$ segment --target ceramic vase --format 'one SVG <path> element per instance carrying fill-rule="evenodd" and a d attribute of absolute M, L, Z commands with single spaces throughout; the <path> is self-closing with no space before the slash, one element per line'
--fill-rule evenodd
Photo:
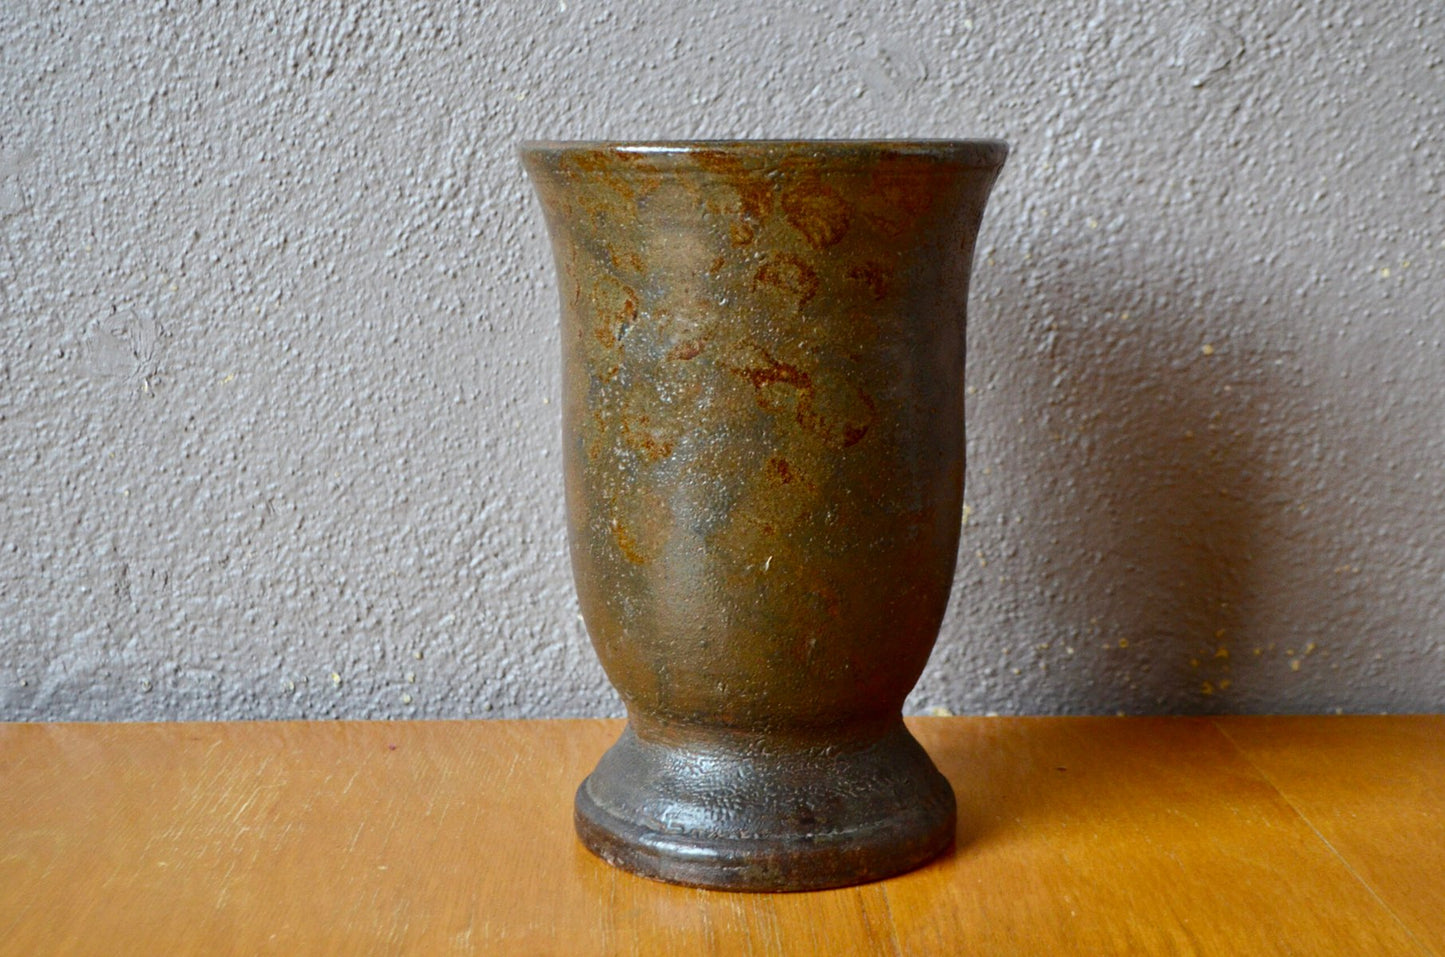
<path fill-rule="evenodd" d="M 769 891 L 815 889 L 880 879 L 920 865 L 950 846 L 956 822 L 953 791 L 902 722 L 901 706 L 928 660 L 949 597 L 960 531 L 964 470 L 965 309 L 975 242 L 985 203 L 1008 148 L 992 141 L 529 143 L 520 151 L 543 205 L 555 257 L 562 313 L 564 462 L 570 556 L 582 613 L 600 661 L 626 706 L 628 727 L 576 793 L 575 824 L 583 844 L 610 863 L 650 877 L 704 887 Z"/>

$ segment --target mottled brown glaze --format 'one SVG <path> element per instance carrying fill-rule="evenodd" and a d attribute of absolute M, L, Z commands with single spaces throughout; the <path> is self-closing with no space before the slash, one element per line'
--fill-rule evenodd
<path fill-rule="evenodd" d="M 964 465 L 964 316 L 974 243 L 985 201 L 1007 152 L 1000 143 L 901 141 L 527 145 L 521 152 L 543 203 L 554 247 L 562 303 L 564 451 L 571 554 L 581 607 L 595 647 L 631 718 L 628 731 L 578 791 L 576 826 L 587 847 L 623 867 L 667 881 L 733 889 L 801 890 L 873 880 L 916 866 L 945 848 L 953 836 L 954 796 L 900 721 L 901 706 L 927 661 L 948 600 L 960 528 Z"/>

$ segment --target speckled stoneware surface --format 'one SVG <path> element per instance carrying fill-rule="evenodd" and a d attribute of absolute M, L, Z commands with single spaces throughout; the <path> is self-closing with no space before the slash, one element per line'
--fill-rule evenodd
<path fill-rule="evenodd" d="M 577 793 L 577 827 L 585 844 L 607 860 L 652 877 L 704 886 L 765 890 L 817 888 L 877 879 L 916 866 L 947 847 L 954 833 L 954 799 L 948 785 L 900 722 L 901 704 L 924 668 L 946 606 L 959 537 L 964 468 L 963 384 L 965 304 L 977 228 L 1007 147 L 986 141 L 754 142 L 529 144 L 521 151 L 544 207 L 554 246 L 562 308 L 566 495 L 574 575 L 587 627 L 607 673 L 627 704 L 630 727 Z"/>

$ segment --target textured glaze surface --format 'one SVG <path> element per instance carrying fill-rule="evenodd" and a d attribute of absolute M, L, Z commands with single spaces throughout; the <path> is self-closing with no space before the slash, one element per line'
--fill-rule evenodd
<path fill-rule="evenodd" d="M 1445 9 L 1436 1 L 919 4 L 904 3 L 566 4 L 234 4 L 210 11 L 155 2 L 65 6 L 6 0 L 0 20 L 0 716 L 26 718 L 529 716 L 620 713 L 576 615 L 561 515 L 555 293 L 541 217 L 513 154 L 524 138 L 999 135 L 1015 147 L 989 205 L 968 327 L 968 506 L 953 597 L 938 646 L 909 708 L 1009 712 L 1437 710 L 1445 677 L 1445 230 Z"/>
<path fill-rule="evenodd" d="M 948 601 L 959 537 L 964 471 L 963 368 L 968 278 L 979 220 L 1006 150 L 996 145 L 712 144 L 694 149 L 533 148 L 525 154 L 552 229 L 562 313 L 564 459 L 571 551 L 581 608 L 605 669 L 630 707 L 659 718 L 753 728 L 894 717 L 927 659 Z"/>
<path fill-rule="evenodd" d="M 901 724 L 901 708 L 933 647 L 952 583 L 963 510 L 965 309 L 978 226 L 1007 149 L 992 142 L 755 142 L 535 145 L 522 151 L 546 213 L 556 259 L 562 319 L 563 445 L 570 551 L 582 612 L 605 671 L 628 707 L 630 730 L 579 789 L 578 830 L 588 847 L 632 870 L 683 883 L 754 890 L 800 890 L 873 880 L 913 867 L 949 845 L 955 805 L 945 782 Z"/>
<path fill-rule="evenodd" d="M 695 739 L 680 747 L 657 730 L 640 734 L 635 713 L 628 727 L 577 789 L 573 822 L 583 844 L 608 862 L 644 876 L 692 886 L 755 891 L 802 891 L 865 883 L 909 871 L 942 853 L 953 843 L 956 829 L 956 800 L 950 785 L 901 721 L 871 735 L 847 728 L 806 744 L 779 735 Z"/>

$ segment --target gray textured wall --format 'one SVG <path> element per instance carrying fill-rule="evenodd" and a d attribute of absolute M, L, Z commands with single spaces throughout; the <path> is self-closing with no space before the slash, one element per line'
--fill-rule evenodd
<path fill-rule="evenodd" d="M 8 1 L 0 9 L 0 451 L 0 718 L 551 716 L 618 712 L 575 614 L 561 521 L 555 291 L 540 215 L 512 151 L 521 138 L 992 136 L 1015 146 L 984 227 L 970 317 L 968 514 L 953 607 L 912 708 L 1013 712 L 1413 710 L 1445 707 L 1445 202 L 1445 10 L 1440 3 L 1241 2 L 873 4 L 502 3 L 248 4 L 216 11 L 153 2 L 84 7 Z"/>

